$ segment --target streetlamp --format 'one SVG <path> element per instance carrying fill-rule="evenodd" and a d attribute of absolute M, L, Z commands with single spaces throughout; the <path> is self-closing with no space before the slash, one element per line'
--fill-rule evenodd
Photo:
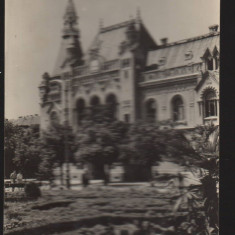
<path fill-rule="evenodd" d="M 62 78 L 62 80 L 57 80 L 55 81 L 61 85 L 62 85 L 64 96 L 64 151 L 66 167 L 66 178 L 65 176 L 66 185 L 67 189 L 70 189 L 70 175 L 69 154 L 68 137 L 69 121 L 68 102 L 68 98 L 69 82 L 68 75 L 66 74 L 64 74 Z"/>
<path fill-rule="evenodd" d="M 68 137 L 69 122 L 68 119 L 69 119 L 68 114 L 68 94 L 69 80 L 68 80 L 65 75 L 64 80 L 64 96 L 65 94 L 64 101 L 65 101 L 64 104 L 65 105 L 64 112 L 65 117 L 64 122 L 64 151 L 65 155 L 66 171 L 66 185 L 67 189 L 70 189 L 70 171 L 69 160 Z"/>

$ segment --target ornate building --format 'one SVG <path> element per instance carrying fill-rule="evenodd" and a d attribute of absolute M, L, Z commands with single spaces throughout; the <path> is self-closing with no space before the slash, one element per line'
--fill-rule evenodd
<path fill-rule="evenodd" d="M 67 114 L 70 125 L 75 129 L 81 123 L 87 110 L 91 110 L 100 105 L 109 105 L 116 119 L 128 122 L 134 122 L 140 119 L 156 121 L 172 120 L 177 128 L 192 128 L 198 125 L 210 122 L 218 124 L 219 107 L 219 38 L 218 25 L 211 26 L 208 33 L 200 36 L 171 43 L 168 43 L 167 38 L 162 39 L 160 44 L 156 43 L 146 28 L 138 11 L 135 19 L 107 27 L 100 26 L 97 34 L 86 53 L 83 53 L 80 43 L 80 34 L 77 25 L 78 19 L 73 2 L 69 0 L 64 19 L 61 47 L 53 74 L 44 73 L 41 85 L 39 86 L 41 98 L 41 116 L 40 120 L 41 130 L 46 129 L 49 124 L 54 121 L 64 122 Z"/>

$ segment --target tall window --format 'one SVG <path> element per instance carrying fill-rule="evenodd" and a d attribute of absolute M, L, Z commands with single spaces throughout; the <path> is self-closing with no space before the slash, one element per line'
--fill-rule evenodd
<path fill-rule="evenodd" d="M 78 124 L 81 124 L 81 121 L 84 119 L 85 115 L 85 101 L 83 99 L 79 99 L 77 102 L 77 107 L 76 105 L 77 111 L 77 120 Z"/>
<path fill-rule="evenodd" d="M 205 117 L 217 116 L 217 104 L 216 95 L 214 91 L 210 91 L 206 93 L 204 98 L 205 110 Z"/>
<path fill-rule="evenodd" d="M 177 121 L 184 120 L 184 108 L 183 101 L 181 97 L 177 95 L 177 96 L 174 97 L 172 101 L 172 109 L 173 121 Z"/>
<path fill-rule="evenodd" d="M 156 103 L 154 99 L 149 99 L 146 103 L 146 117 L 147 121 L 155 121 L 156 119 Z"/>
<path fill-rule="evenodd" d="M 217 70 L 219 67 L 219 61 L 218 57 L 215 57 L 215 69 Z"/>
<path fill-rule="evenodd" d="M 212 57 L 208 57 L 206 61 L 207 65 L 207 70 L 213 70 L 213 58 Z"/>
<path fill-rule="evenodd" d="M 115 95 L 113 94 L 111 94 L 107 96 L 106 99 L 106 103 L 108 111 L 108 116 L 109 114 L 110 118 L 115 119 L 117 114 L 117 100 Z"/>
<path fill-rule="evenodd" d="M 91 108 L 92 114 L 93 115 L 95 115 L 99 113 L 100 105 L 100 101 L 99 97 L 95 96 L 93 96 L 90 101 Z"/>

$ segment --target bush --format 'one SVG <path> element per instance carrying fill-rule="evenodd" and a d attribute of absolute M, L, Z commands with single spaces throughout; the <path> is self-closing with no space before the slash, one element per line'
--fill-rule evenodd
<path fill-rule="evenodd" d="M 36 199 L 41 196 L 41 192 L 39 187 L 37 186 L 38 185 L 32 182 L 28 183 L 27 183 L 24 188 L 24 189 L 26 196 L 26 197 Z"/>

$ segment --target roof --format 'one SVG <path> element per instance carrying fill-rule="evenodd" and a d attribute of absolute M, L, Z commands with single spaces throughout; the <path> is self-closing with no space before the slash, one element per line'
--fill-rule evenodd
<path fill-rule="evenodd" d="M 149 52 L 147 58 L 147 62 L 146 66 L 150 66 L 154 64 L 159 64 L 159 61 L 165 58 L 164 69 L 166 69 L 178 67 L 185 66 L 192 63 L 201 63 L 202 61 L 201 57 L 202 57 L 208 48 L 212 53 L 216 45 L 218 52 L 219 50 L 219 33 L 217 32 L 213 34 L 208 34 L 201 36 L 188 39 L 168 44 L 164 48 L 160 48 L 156 50 Z M 186 59 L 186 54 L 192 53 L 192 56 Z M 161 70 L 161 65 L 160 68 Z"/>
<path fill-rule="evenodd" d="M 148 40 L 149 44 L 148 46 L 150 47 L 154 45 L 156 49 L 156 44 L 142 22 L 134 19 L 131 19 L 131 20 L 110 26 L 102 28 L 100 30 L 91 44 L 86 54 L 86 60 L 89 59 L 89 52 L 92 50 L 97 50 L 97 53 L 103 60 L 108 61 L 114 60 L 119 58 L 120 47 L 121 43 L 127 40 L 126 35 L 126 31 L 131 22 L 134 22 L 136 30 L 138 31 L 140 35 Z"/>
<path fill-rule="evenodd" d="M 11 121 L 16 125 L 20 126 L 24 126 L 39 125 L 40 123 L 40 117 L 37 115 L 28 115 L 30 116 L 19 117 L 18 119 L 14 120 Z"/>

